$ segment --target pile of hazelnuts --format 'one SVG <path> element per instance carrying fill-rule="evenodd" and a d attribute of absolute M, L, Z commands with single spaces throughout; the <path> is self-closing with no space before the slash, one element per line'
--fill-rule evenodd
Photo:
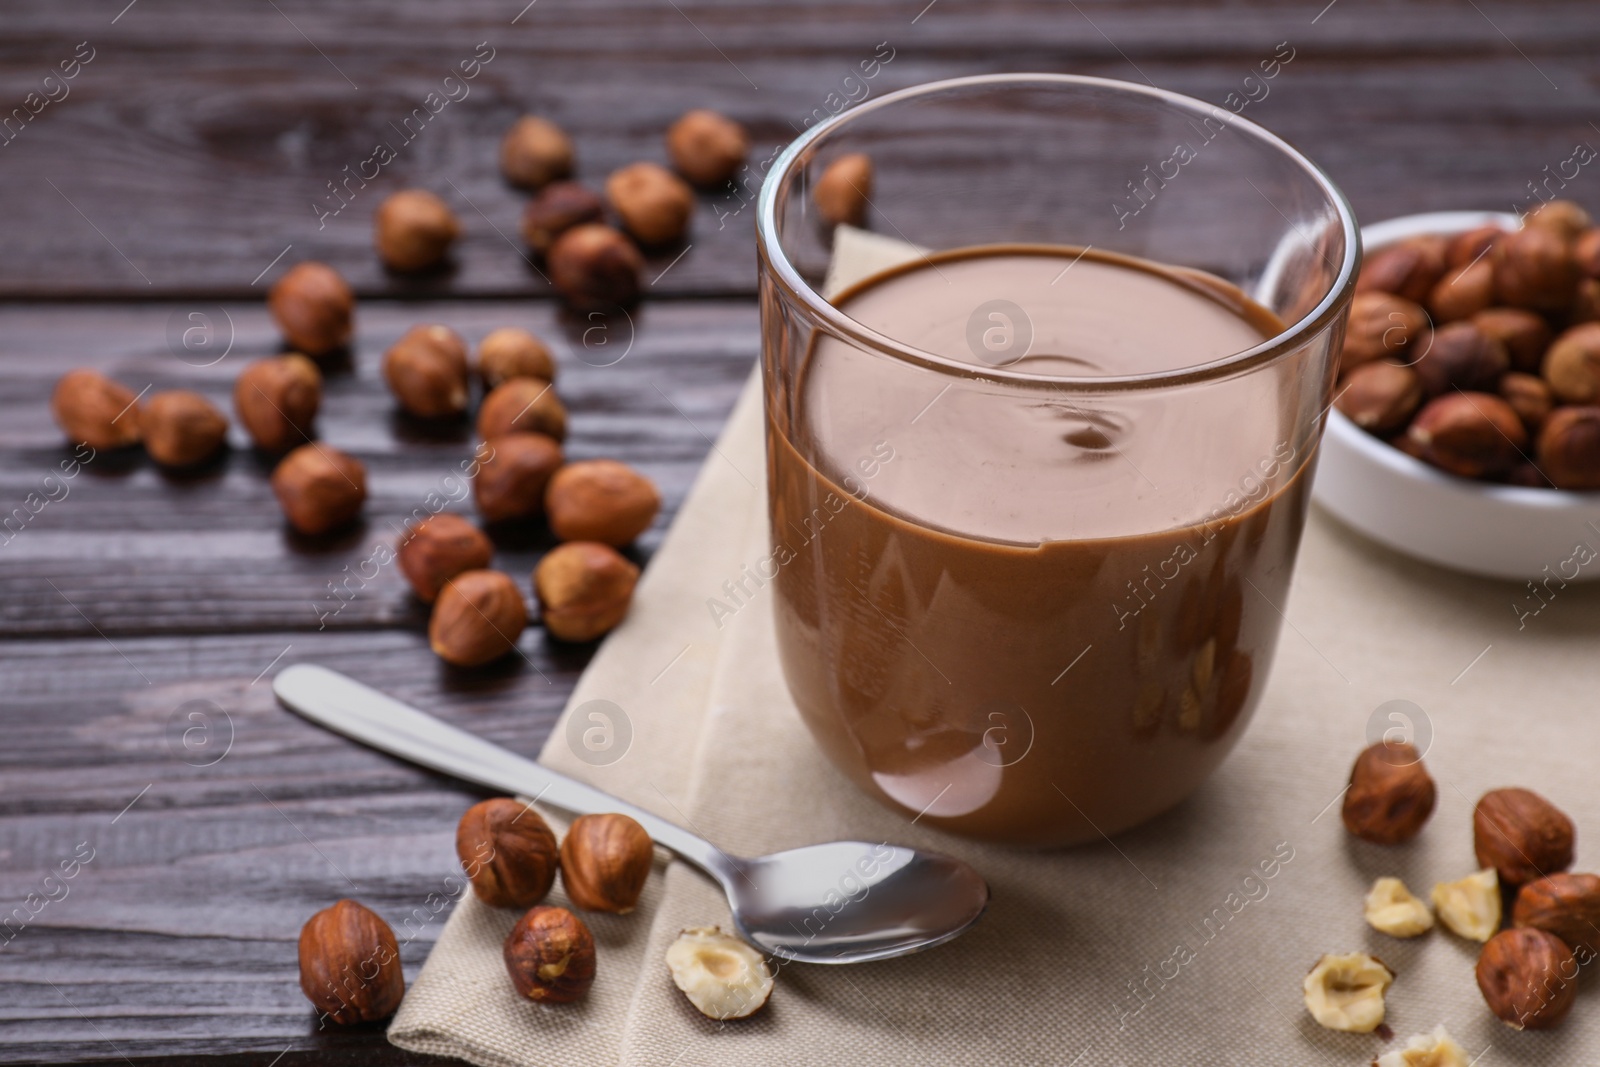
<path fill-rule="evenodd" d="M 1514 232 L 1488 225 L 1452 237 L 1429 235 L 1401 241 L 1368 255 L 1357 283 L 1340 362 L 1342 383 L 1335 405 L 1356 424 L 1412 456 L 1457 476 L 1523 486 L 1579 490 L 1600 490 L 1600 230 L 1583 208 L 1569 201 L 1549 201 L 1527 215 Z"/>

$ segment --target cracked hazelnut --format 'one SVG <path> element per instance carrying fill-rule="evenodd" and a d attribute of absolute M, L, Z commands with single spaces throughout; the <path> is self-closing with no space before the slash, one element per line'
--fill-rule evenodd
<path fill-rule="evenodd" d="M 576 642 L 593 640 L 608 632 L 621 622 L 628 610 L 640 569 L 609 546 L 595 542 L 574 541 L 557 546 L 541 559 L 534 572 L 534 582 L 545 628 L 558 639 Z"/>
<path fill-rule="evenodd" d="M 714 927 L 686 928 L 667 949 L 666 962 L 675 985 L 701 1014 L 720 1021 L 748 1018 L 767 1004 L 774 987 L 774 980 L 762 954 L 741 940 Z"/>
<path fill-rule="evenodd" d="M 1448 241 L 1443 237 L 1423 236 L 1409 239 L 1376 251 L 1366 258 L 1356 284 L 1356 293 L 1381 292 L 1395 295 L 1421 305 L 1447 269 Z"/>
<path fill-rule="evenodd" d="M 1536 433 L 1553 408 L 1553 401 L 1549 387 L 1540 377 L 1512 371 L 1502 377 L 1499 386 L 1499 394 L 1514 410 L 1530 433 Z"/>
<path fill-rule="evenodd" d="M 830 163 L 817 178 L 812 190 L 813 201 L 823 221 L 830 225 L 848 224 L 854 226 L 862 226 L 873 190 L 874 168 L 869 156 L 858 153 L 843 156 Z"/>
<path fill-rule="evenodd" d="M 394 1014 L 404 996 L 405 986 L 397 942 L 391 927 L 374 912 L 353 900 L 343 899 L 312 916 L 302 928 L 297 945 L 301 990 L 321 1014 L 341 1025 L 378 1021 Z"/>
<path fill-rule="evenodd" d="M 1497 875 L 1493 868 L 1487 868 L 1453 882 L 1435 884 L 1431 892 L 1431 899 L 1440 923 L 1459 936 L 1482 942 L 1492 937 L 1501 924 L 1502 902 Z"/>
<path fill-rule="evenodd" d="M 529 908 L 543 900 L 552 887 L 560 864 L 556 837 L 544 819 L 533 808 L 509 797 L 496 797 L 471 806 L 459 822 L 456 837 L 457 854 L 480 901 L 495 907 Z"/>
<path fill-rule="evenodd" d="M 437 656 L 455 666 L 474 667 L 489 663 L 512 650 L 527 623 L 526 605 L 513 580 L 503 572 L 481 569 L 463 572 L 446 582 L 435 603 L 429 625 L 430 646 Z"/>
<path fill-rule="evenodd" d="M 489 522 L 531 517 L 542 513 L 544 494 L 550 478 L 563 463 L 563 454 L 559 443 L 546 435 L 533 433 L 510 433 L 494 439 L 490 444 L 491 454 L 481 462 L 474 483 L 474 497 L 480 513 Z"/>
<path fill-rule="evenodd" d="M 1473 315 L 1470 322 L 1486 335 L 1501 342 L 1507 350 L 1513 369 L 1535 374 L 1539 372 L 1544 354 L 1552 339 L 1552 331 L 1542 316 L 1524 309 L 1510 308 L 1491 308 Z"/>
<path fill-rule="evenodd" d="M 1541 428 L 1537 440 L 1538 468 L 1554 487 L 1569 490 L 1600 490 L 1600 406 L 1572 406 L 1555 408 Z"/>
<path fill-rule="evenodd" d="M 1496 293 L 1499 303 L 1552 313 L 1565 311 L 1571 302 L 1579 276 L 1571 245 L 1568 240 L 1550 229 L 1533 227 L 1510 233 L 1496 244 L 1489 258 L 1493 264 Z"/>
<path fill-rule="evenodd" d="M 500 146 L 500 165 L 503 176 L 513 185 L 538 190 L 554 180 L 568 177 L 574 170 L 575 154 L 571 140 L 561 128 L 541 117 L 528 115 L 520 118 L 507 132 Z"/>
<path fill-rule="evenodd" d="M 72 442 L 86 444 L 97 450 L 112 450 L 136 444 L 140 439 L 140 416 L 135 393 L 95 371 L 83 369 L 67 372 L 58 382 L 52 396 L 51 406 L 54 419 Z"/>
<path fill-rule="evenodd" d="M 1474 810 L 1474 845 L 1479 864 L 1496 869 L 1501 880 L 1510 886 L 1519 886 L 1541 877 L 1566 870 L 1573 862 L 1575 833 L 1571 819 L 1540 795 L 1523 788 L 1502 788 L 1485 793 Z"/>
<path fill-rule="evenodd" d="M 522 216 L 521 232 L 527 244 L 540 255 L 547 255 L 556 238 L 571 228 L 582 224 L 600 222 L 604 214 L 604 203 L 598 194 L 578 182 L 562 181 L 545 186 L 527 205 Z"/>
<path fill-rule="evenodd" d="M 1383 1022 L 1385 1011 L 1385 993 L 1396 975 L 1376 957 L 1361 953 L 1323 955 L 1303 980 L 1304 1001 L 1314 1020 L 1323 1027 L 1343 1032 L 1370 1033 Z"/>
<path fill-rule="evenodd" d="M 1436 788 L 1415 747 L 1404 742 L 1379 742 L 1363 750 L 1353 765 L 1342 809 L 1343 822 L 1350 833 L 1364 840 L 1378 844 L 1397 844 L 1414 838 L 1431 815 L 1436 801 Z"/>
<path fill-rule="evenodd" d="M 511 433 L 540 433 L 559 441 L 565 440 L 567 430 L 567 411 L 549 381 L 517 376 L 490 391 L 481 404 L 477 420 L 477 433 L 486 441 Z"/>
<path fill-rule="evenodd" d="M 1474 478 L 1505 475 L 1518 463 L 1527 441 L 1527 433 L 1516 413 L 1503 399 L 1486 393 L 1460 392 L 1437 397 L 1424 407 L 1410 426 L 1408 436 L 1420 447 L 1422 458 L 1434 466 L 1462 477 Z"/>
<path fill-rule="evenodd" d="M 1494 302 L 1494 289 L 1493 266 L 1486 258 L 1448 271 L 1430 292 L 1426 305 L 1436 322 L 1445 323 L 1465 319 L 1492 306 Z"/>
<path fill-rule="evenodd" d="M 1437 328 L 1412 363 L 1427 396 L 1433 397 L 1454 389 L 1483 392 L 1492 391 L 1510 366 L 1509 356 L 1503 344 L 1487 335 L 1470 322 L 1458 321 Z"/>
<path fill-rule="evenodd" d="M 655 861 L 653 843 L 644 828 L 635 820 L 623 814 L 582 815 L 574 820 L 561 844 L 560 857 L 563 886 L 568 896 L 579 909 L 625 914 L 634 910 Z"/>
<path fill-rule="evenodd" d="M 665 136 L 667 151 L 679 173 L 692 184 L 707 187 L 723 185 L 731 180 L 745 161 L 749 147 L 747 135 L 740 124 L 714 111 L 697 108 L 686 113 L 669 127 Z"/>
<path fill-rule="evenodd" d="M 680 239 L 685 232 L 694 207 L 694 193 L 684 181 L 660 165 L 649 162 L 639 162 L 616 170 L 607 179 L 605 185 L 606 198 L 621 220 L 623 228 L 646 246 L 663 245 Z"/>
<path fill-rule="evenodd" d="M 1593 225 L 1593 221 L 1587 211 L 1573 201 L 1567 200 L 1553 200 L 1542 204 L 1526 215 L 1523 221 L 1523 226 L 1545 229 L 1569 241 L 1577 239 L 1582 233 Z"/>
<path fill-rule="evenodd" d="M 1448 268 L 1458 268 L 1484 257 L 1507 231 L 1495 225 L 1485 225 L 1457 235 L 1450 239 L 1446 257 Z"/>
<path fill-rule="evenodd" d="M 441 418 L 460 414 L 467 407 L 469 367 L 465 342 L 452 330 L 438 323 L 412 327 L 384 354 L 382 373 L 391 392 L 404 410 L 419 418 Z"/>
<path fill-rule="evenodd" d="M 366 498 L 365 468 L 359 461 L 344 453 L 320 443 L 313 442 L 301 446 L 288 453 L 278 464 L 271 476 L 271 484 L 289 524 L 304 535 L 318 535 L 348 524 L 358 516 Z"/>
<path fill-rule="evenodd" d="M 395 192 L 381 203 L 374 217 L 374 238 L 376 251 L 385 265 L 398 272 L 419 272 L 438 266 L 445 260 L 451 246 L 460 234 L 460 223 L 447 204 L 434 193 L 419 188 Z"/>
<path fill-rule="evenodd" d="M 1588 322 L 1571 328 L 1556 338 L 1544 356 L 1542 374 L 1557 399 L 1567 404 L 1593 404 L 1600 400 L 1600 323 Z"/>
<path fill-rule="evenodd" d="M 214 456 L 225 444 L 228 427 L 227 417 L 204 396 L 191 391 L 173 390 L 152 395 L 138 411 L 140 431 L 147 451 L 158 463 L 172 467 L 185 467 L 200 463 Z"/>
<path fill-rule="evenodd" d="M 235 384 L 234 404 L 239 420 L 258 447 L 270 453 L 282 453 L 310 440 L 312 424 L 320 406 L 323 379 L 315 364 L 299 352 L 255 361 L 242 370 Z"/>
<path fill-rule="evenodd" d="M 1574 259 L 1580 271 L 1589 278 L 1600 278 L 1600 228 L 1595 228 L 1587 231 L 1578 237 L 1574 244 Z"/>
<path fill-rule="evenodd" d="M 1557 1026 L 1569 1013 L 1576 998 L 1578 965 L 1570 948 L 1554 935 L 1534 928 L 1514 928 L 1497 933 L 1485 946 L 1476 965 L 1476 978 L 1485 1002 L 1498 1018 L 1514 1029 L 1547 1029 Z"/>
<path fill-rule="evenodd" d="M 548 254 L 548 265 L 552 284 L 568 303 L 579 310 L 604 310 L 614 306 L 631 304 L 638 299 L 643 260 L 637 248 L 619 231 L 600 223 L 585 223 L 565 231 L 555 241 Z"/>
<path fill-rule="evenodd" d="M 1411 368 L 1380 361 L 1359 365 L 1345 377 L 1345 385 L 1336 398 L 1335 406 L 1358 426 L 1378 436 L 1388 436 L 1405 428 L 1422 403 L 1422 387 L 1416 374 Z"/>
<path fill-rule="evenodd" d="M 346 346 L 351 338 L 355 293 L 343 278 L 331 265 L 307 260 L 294 266 L 273 285 L 268 296 L 269 309 L 290 347 L 312 356 L 321 356 Z"/>
<path fill-rule="evenodd" d="M 1340 360 L 1341 371 L 1348 372 L 1361 365 L 1387 357 L 1407 362 L 1413 361 L 1429 326 L 1428 315 L 1420 305 L 1388 293 L 1369 292 L 1357 294 L 1352 300 Z"/>
<path fill-rule="evenodd" d="M 552 532 L 563 541 L 594 541 L 620 548 L 632 542 L 650 526 L 660 508 L 660 494 L 650 480 L 626 464 L 611 460 L 600 459 L 570 463 L 555 474 L 546 491 L 546 510 Z"/>
<path fill-rule="evenodd" d="M 1392 936 L 1403 938 L 1416 937 L 1430 930 L 1434 924 L 1433 915 L 1427 904 L 1410 892 L 1399 877 L 1379 877 L 1365 898 L 1364 918 L 1374 929 Z"/>
<path fill-rule="evenodd" d="M 1514 926 L 1542 929 L 1556 936 L 1573 949 L 1593 956 L 1600 948 L 1600 876 L 1593 874 L 1556 873 L 1530 882 L 1520 888 L 1513 905 L 1512 920 Z"/>
<path fill-rule="evenodd" d="M 504 943 L 503 954 L 507 969 L 518 993 L 527 999 L 543 1003 L 569 1003 L 584 997 L 593 983 L 596 970 L 596 953 L 592 934 L 581 919 L 565 908 L 541 905 L 532 908 L 517 922 Z"/>
<path fill-rule="evenodd" d="M 399 568 L 419 598 L 426 603 L 434 603 L 446 582 L 464 572 L 488 568 L 494 550 L 487 536 L 465 518 L 451 513 L 440 513 L 409 524 L 399 540 L 396 555 Z"/>
<path fill-rule="evenodd" d="M 492 389 L 513 378 L 534 378 L 553 383 L 556 376 L 555 361 L 550 349 L 538 338 L 526 330 L 514 327 L 504 327 L 490 333 L 479 343 L 477 369 L 487 387 Z"/>
<path fill-rule="evenodd" d="M 1410 1036 L 1404 1049 L 1394 1049 L 1382 1054 L 1373 1063 L 1373 1067 L 1472 1067 L 1471 1060 L 1465 1049 L 1451 1038 L 1443 1025 L 1438 1025 L 1431 1034 Z"/>

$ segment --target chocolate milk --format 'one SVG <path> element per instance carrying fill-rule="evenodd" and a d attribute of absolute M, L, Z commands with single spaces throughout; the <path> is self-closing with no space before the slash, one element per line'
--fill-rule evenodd
<path fill-rule="evenodd" d="M 1227 404 L 1200 424 L 1170 393 L 1029 392 L 919 368 L 818 332 L 803 357 L 786 415 L 769 419 L 769 473 L 777 636 L 785 674 L 798 708 L 824 750 L 862 789 L 920 821 L 986 840 L 1044 846 L 1082 842 L 1132 826 L 1179 802 L 1217 766 L 1242 731 L 1267 674 L 1306 508 L 1310 464 L 1269 375 L 1239 376 L 1216 395 Z M 1213 276 L 1076 249 L 1010 246 L 945 252 L 865 280 L 834 300 L 854 320 L 900 342 L 980 368 L 1030 376 L 1148 374 L 1201 365 L 1259 345 L 1283 328 L 1272 314 Z M 1027 353 L 1003 344 L 1024 333 Z"/>

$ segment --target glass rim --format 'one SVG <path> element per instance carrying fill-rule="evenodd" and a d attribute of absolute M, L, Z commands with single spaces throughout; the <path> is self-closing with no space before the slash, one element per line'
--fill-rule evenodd
<path fill-rule="evenodd" d="M 1332 323 L 1354 288 L 1361 251 L 1360 230 L 1348 200 L 1322 169 L 1286 141 L 1239 114 L 1179 93 L 1124 81 L 1090 76 L 1026 72 L 970 76 L 924 83 L 886 94 L 823 120 L 792 141 L 777 158 L 762 185 L 758 199 L 756 220 L 758 257 L 767 274 L 835 336 L 859 346 L 938 373 L 969 380 L 1011 384 L 1035 390 L 1085 392 L 1125 391 L 1172 387 L 1224 377 L 1271 363 L 1296 351 Z M 1040 375 L 975 365 L 914 347 L 867 327 L 841 311 L 804 280 L 781 246 L 777 224 L 777 190 L 807 150 L 820 139 L 869 113 L 888 106 L 954 89 L 1029 84 L 1061 87 L 1091 87 L 1153 99 L 1201 118 L 1226 117 L 1227 125 L 1278 151 L 1312 179 L 1336 210 L 1346 243 L 1337 276 L 1322 300 L 1282 331 L 1250 348 L 1200 364 L 1167 370 L 1116 376 Z"/>

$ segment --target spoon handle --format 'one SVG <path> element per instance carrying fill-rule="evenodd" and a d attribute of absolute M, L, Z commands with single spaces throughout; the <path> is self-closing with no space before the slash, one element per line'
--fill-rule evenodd
<path fill-rule="evenodd" d="M 638 821 L 655 842 L 722 881 L 733 872 L 733 860 L 710 843 L 672 823 L 446 723 L 333 670 L 310 664 L 295 664 L 278 673 L 272 683 L 275 694 L 286 707 L 328 729 L 379 750 L 442 773 L 489 788 L 526 796 L 575 814 L 622 813 Z"/>

